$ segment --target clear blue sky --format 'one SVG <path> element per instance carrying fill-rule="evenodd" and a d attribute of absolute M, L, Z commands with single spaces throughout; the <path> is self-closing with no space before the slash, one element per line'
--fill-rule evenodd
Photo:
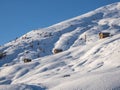
<path fill-rule="evenodd" d="M 36 29 L 46 27 L 57 23 L 74 17 L 88 12 L 95 9 L 105 5 L 120 1 L 120 0 L 0 0 L 0 39 L 0 45 L 2 45 L 10 41 L 11 40 L 16 39 L 14 38 L 19 37 L 24 34 L 34 29 Z"/>

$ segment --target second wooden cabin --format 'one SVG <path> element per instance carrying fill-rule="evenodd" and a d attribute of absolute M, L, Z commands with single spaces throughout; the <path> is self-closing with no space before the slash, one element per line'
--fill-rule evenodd
<path fill-rule="evenodd" d="M 110 37 L 110 33 L 108 32 L 100 32 L 99 35 L 99 39 L 104 39 L 102 38 Z"/>
<path fill-rule="evenodd" d="M 54 49 L 53 53 L 55 53 L 53 54 L 59 53 L 63 51 L 62 49 Z"/>
<path fill-rule="evenodd" d="M 6 56 L 6 52 L 0 52 L 0 59 L 4 58 Z"/>
<path fill-rule="evenodd" d="M 33 60 L 26 58 L 23 59 L 24 63 L 32 62 L 31 61 Z"/>

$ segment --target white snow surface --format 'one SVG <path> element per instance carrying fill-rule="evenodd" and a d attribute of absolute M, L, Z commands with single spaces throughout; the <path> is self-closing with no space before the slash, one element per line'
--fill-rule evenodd
<path fill-rule="evenodd" d="M 120 1 L 112 4 L 102 7 L 83 15 L 70 19 L 43 29 L 34 30 L 0 47 L 0 53 L 6 52 L 6 56 L 0 59 L 0 90 L 120 90 Z M 99 39 L 99 32 L 110 32 L 111 36 L 103 39 Z M 61 49 L 64 51 L 53 55 L 54 49 Z M 24 57 L 32 60 L 31 62 L 25 63 L 23 61 Z"/>

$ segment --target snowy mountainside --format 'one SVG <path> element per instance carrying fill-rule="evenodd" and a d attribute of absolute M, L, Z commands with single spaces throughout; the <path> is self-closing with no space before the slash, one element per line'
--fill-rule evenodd
<path fill-rule="evenodd" d="M 4 52 L 6 55 L 0 58 L 0 90 L 17 90 L 15 89 L 24 90 L 47 90 L 45 89 L 52 90 L 120 90 L 120 75 L 119 77 L 120 71 L 120 43 L 119 45 L 120 39 L 120 1 L 97 9 L 86 14 L 70 19 L 43 29 L 38 30 L 34 30 L 0 47 L 0 53 Z M 110 32 L 111 36 L 103 39 L 99 39 L 99 32 Z M 53 54 L 54 49 L 61 49 L 64 51 L 57 54 Z M 22 62 L 24 58 L 32 59 L 32 62 L 26 63 Z"/>
<path fill-rule="evenodd" d="M 114 34 L 120 31 L 119 30 L 120 26 L 119 27 L 120 22 L 119 18 L 120 14 L 119 9 L 119 4 L 115 4 L 117 3 L 114 4 L 100 8 L 94 11 L 92 11 L 86 14 L 63 22 L 43 29 L 38 30 L 34 30 L 13 41 L 7 44 L 2 47 L 0 47 L 0 51 L 3 52 L 7 52 L 7 58 L 5 58 L 4 62 L 0 62 L 1 63 L 0 66 L 7 62 L 15 61 L 16 62 L 20 62 L 21 58 L 29 57 L 29 58 L 33 59 L 44 56 L 51 55 L 52 53 L 53 48 L 60 48 L 64 50 L 66 50 L 70 48 L 71 47 L 78 46 L 82 43 L 83 45 L 84 41 L 80 40 L 82 38 L 84 39 L 85 34 L 87 34 L 87 39 L 89 42 L 85 42 L 90 44 L 90 39 L 92 43 L 93 39 L 94 41 L 98 40 L 98 33 L 102 31 L 108 30 L 113 34 Z M 29 53 L 26 53 L 27 52 Z M 10 59 L 7 59 L 8 58 Z"/>

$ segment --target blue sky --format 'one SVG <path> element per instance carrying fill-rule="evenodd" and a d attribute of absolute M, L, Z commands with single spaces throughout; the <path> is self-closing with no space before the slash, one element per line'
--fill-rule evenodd
<path fill-rule="evenodd" d="M 47 27 L 51 25 L 55 24 L 68 19 L 75 17 L 93 10 L 105 5 L 120 1 L 120 0 L 0 0 L 0 39 L 0 45 L 2 45 L 16 38 L 17 37 L 19 37 L 24 34 L 32 30 L 34 30 L 40 28 Z"/>

